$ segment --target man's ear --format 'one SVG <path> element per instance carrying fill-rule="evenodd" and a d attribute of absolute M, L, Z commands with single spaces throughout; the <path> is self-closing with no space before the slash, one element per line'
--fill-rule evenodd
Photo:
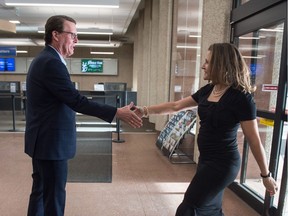
<path fill-rule="evenodd" d="M 54 30 L 53 32 L 52 30 L 52 39 L 56 41 L 60 40 L 58 38 L 60 34 L 58 34 L 60 33 Z"/>

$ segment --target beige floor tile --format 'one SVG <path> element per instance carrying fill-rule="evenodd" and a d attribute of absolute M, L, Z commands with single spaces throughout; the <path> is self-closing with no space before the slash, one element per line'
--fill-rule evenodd
<path fill-rule="evenodd" d="M 177 207 L 183 198 L 183 194 L 194 174 L 196 166 L 195 164 L 171 164 L 155 145 L 157 133 L 127 133 L 121 134 L 121 138 L 125 139 L 125 143 L 113 143 L 113 170 L 112 183 L 67 183 L 67 189 L 66 216 L 173 216 Z M 31 159 L 23 153 L 23 133 L 19 133 L 5 132 L 0 134 L 0 208 L 1 216 L 22 216 L 26 215 L 29 194 L 31 187 Z M 226 189 L 223 206 L 225 215 L 230 216 L 257 216 L 258 214 L 232 192 Z"/>

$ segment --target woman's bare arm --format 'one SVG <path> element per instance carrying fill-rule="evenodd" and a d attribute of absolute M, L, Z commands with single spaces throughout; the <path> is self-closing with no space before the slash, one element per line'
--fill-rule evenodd
<path fill-rule="evenodd" d="M 244 134 L 247 139 L 248 142 L 252 153 L 260 169 L 261 174 L 264 176 L 268 175 L 270 171 L 269 171 L 266 157 L 263 145 L 262 145 L 259 134 L 258 127 L 256 119 L 252 120 L 246 121 L 241 121 L 241 126 Z M 274 179 L 271 177 L 266 177 L 268 178 L 263 178 L 263 183 L 266 188 L 269 192 L 271 196 L 275 194 L 278 188 L 276 183 Z"/>

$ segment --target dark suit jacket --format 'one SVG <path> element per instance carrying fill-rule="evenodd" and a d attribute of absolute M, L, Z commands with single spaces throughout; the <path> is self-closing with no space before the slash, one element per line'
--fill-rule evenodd
<path fill-rule="evenodd" d="M 62 62 L 57 52 L 48 45 L 43 50 L 32 62 L 29 69 L 26 82 L 27 86 L 26 128 L 25 133 L 25 153 L 36 159 L 51 160 L 64 160 L 74 157 L 76 150 L 76 136 L 75 111 L 81 113 L 98 117 L 107 122 L 112 122 L 117 110 L 115 107 L 97 103 L 90 101 L 85 97 L 79 94 L 70 79 L 70 76 L 66 67 Z"/>

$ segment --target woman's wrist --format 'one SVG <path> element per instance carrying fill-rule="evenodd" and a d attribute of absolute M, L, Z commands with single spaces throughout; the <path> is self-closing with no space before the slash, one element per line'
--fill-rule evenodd
<path fill-rule="evenodd" d="M 261 172 L 260 175 L 262 178 L 267 178 L 272 176 L 271 172 L 269 171 L 268 170 L 268 174 L 263 175 Z"/>
<path fill-rule="evenodd" d="M 145 118 L 149 117 L 149 110 L 147 106 L 143 106 L 143 117 L 147 117 Z"/>

